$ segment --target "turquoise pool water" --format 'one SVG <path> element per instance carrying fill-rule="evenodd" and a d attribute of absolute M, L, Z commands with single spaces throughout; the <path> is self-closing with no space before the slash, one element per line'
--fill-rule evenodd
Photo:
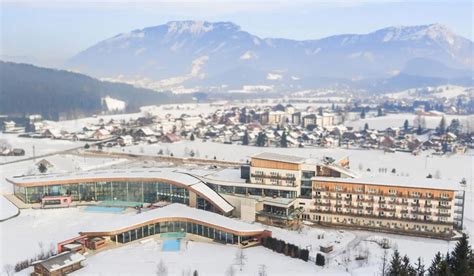
<path fill-rule="evenodd" d="M 167 239 L 163 241 L 162 250 L 165 251 L 179 251 L 180 249 L 180 240 L 178 239 Z"/>
<path fill-rule="evenodd" d="M 85 209 L 85 211 L 90 212 L 95 212 L 112 213 L 122 213 L 124 210 L 124 208 L 117 207 L 113 207 L 95 206 L 87 206 Z"/>

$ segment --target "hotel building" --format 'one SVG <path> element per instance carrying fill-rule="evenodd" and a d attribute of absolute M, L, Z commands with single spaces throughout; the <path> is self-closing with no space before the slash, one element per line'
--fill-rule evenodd
<path fill-rule="evenodd" d="M 464 204 L 464 193 L 457 181 L 404 177 L 389 177 L 380 176 L 362 177 L 349 169 L 349 159 L 345 156 L 335 158 L 323 157 L 318 159 L 298 157 L 272 153 L 263 153 L 252 156 L 248 164 L 242 165 L 240 169 L 209 170 L 197 169 L 179 170 L 167 168 L 151 170 L 96 171 L 58 175 L 29 176 L 6 179 L 14 185 L 15 195 L 26 203 L 40 202 L 43 196 L 70 195 L 74 201 L 118 201 L 142 203 L 152 203 L 160 201 L 185 204 L 189 206 L 229 216 L 239 217 L 243 221 L 251 222 L 256 221 L 283 227 L 296 227 L 303 221 L 324 225 L 418 235 L 440 238 L 451 238 L 462 227 Z"/>

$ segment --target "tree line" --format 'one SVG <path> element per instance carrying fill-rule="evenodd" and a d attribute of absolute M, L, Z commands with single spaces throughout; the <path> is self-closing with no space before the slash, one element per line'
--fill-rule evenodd
<path fill-rule="evenodd" d="M 474 254 L 469 243 L 468 236 L 464 233 L 461 238 L 457 242 L 455 247 L 450 253 L 449 251 L 445 254 L 438 252 L 434 257 L 429 267 L 425 267 L 425 266 L 419 257 L 413 265 L 407 255 L 402 257 L 398 250 L 395 250 L 389 263 L 386 259 L 385 254 L 382 261 L 381 275 L 384 276 L 461 276 L 470 276 L 474 275 Z"/>

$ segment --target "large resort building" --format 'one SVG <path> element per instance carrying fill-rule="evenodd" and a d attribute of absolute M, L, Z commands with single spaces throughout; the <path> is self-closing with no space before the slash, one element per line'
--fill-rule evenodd
<path fill-rule="evenodd" d="M 237 217 L 246 222 L 257 222 L 292 228 L 304 221 L 317 224 L 389 232 L 449 239 L 455 235 L 455 231 L 462 228 L 464 201 L 464 194 L 458 182 L 449 180 L 427 179 L 419 179 L 408 177 L 362 176 L 350 170 L 348 157 L 343 156 L 336 158 L 306 158 L 270 153 L 261 153 L 251 157 L 250 162 L 242 165 L 240 169 L 208 170 L 200 169 L 186 169 L 181 170 L 165 168 L 151 170 L 97 171 L 59 175 L 31 176 L 18 177 L 7 179 L 14 184 L 15 195 L 27 204 L 41 201 L 46 196 L 68 195 L 72 197 L 73 201 L 112 202 L 118 201 L 142 203 L 153 203 L 163 201 L 174 203 L 182 203 L 194 208 L 207 210 L 227 216 Z M 119 229 L 112 229 L 114 234 L 110 238 L 122 242 L 132 238 Z M 146 223 L 146 231 L 150 231 L 153 223 L 156 230 L 156 222 Z"/>
<path fill-rule="evenodd" d="M 14 184 L 14 194 L 26 203 L 38 203 L 46 196 L 71 196 L 73 201 L 101 201 L 120 202 L 153 203 L 161 201 L 184 204 L 201 209 L 213 211 L 223 214 L 229 214 L 234 208 L 219 195 L 198 178 L 174 169 L 164 168 L 149 170 L 127 170 L 97 171 L 63 174 L 53 174 L 38 176 L 15 177 L 7 180 Z"/>

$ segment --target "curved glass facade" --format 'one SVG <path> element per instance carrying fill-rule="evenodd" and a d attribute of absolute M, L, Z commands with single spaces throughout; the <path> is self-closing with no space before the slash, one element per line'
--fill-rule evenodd
<path fill-rule="evenodd" d="M 40 202 L 43 196 L 58 196 L 71 195 L 73 200 L 78 201 L 123 201 L 151 203 L 159 201 L 164 201 L 189 205 L 189 192 L 186 188 L 175 186 L 169 183 L 159 182 L 115 181 L 109 182 L 96 182 L 80 183 L 44 186 L 22 187 L 15 185 L 15 195 L 27 203 L 35 203 Z"/>
<path fill-rule="evenodd" d="M 206 224 L 195 222 L 177 220 L 175 221 L 170 221 L 155 223 L 153 223 L 120 233 L 111 237 L 111 240 L 121 243 L 127 243 L 139 239 L 157 234 L 174 232 L 179 233 L 187 233 L 202 236 L 213 240 L 220 243 L 231 244 L 237 244 L 255 237 L 249 236 L 241 236 L 215 228 Z"/>

